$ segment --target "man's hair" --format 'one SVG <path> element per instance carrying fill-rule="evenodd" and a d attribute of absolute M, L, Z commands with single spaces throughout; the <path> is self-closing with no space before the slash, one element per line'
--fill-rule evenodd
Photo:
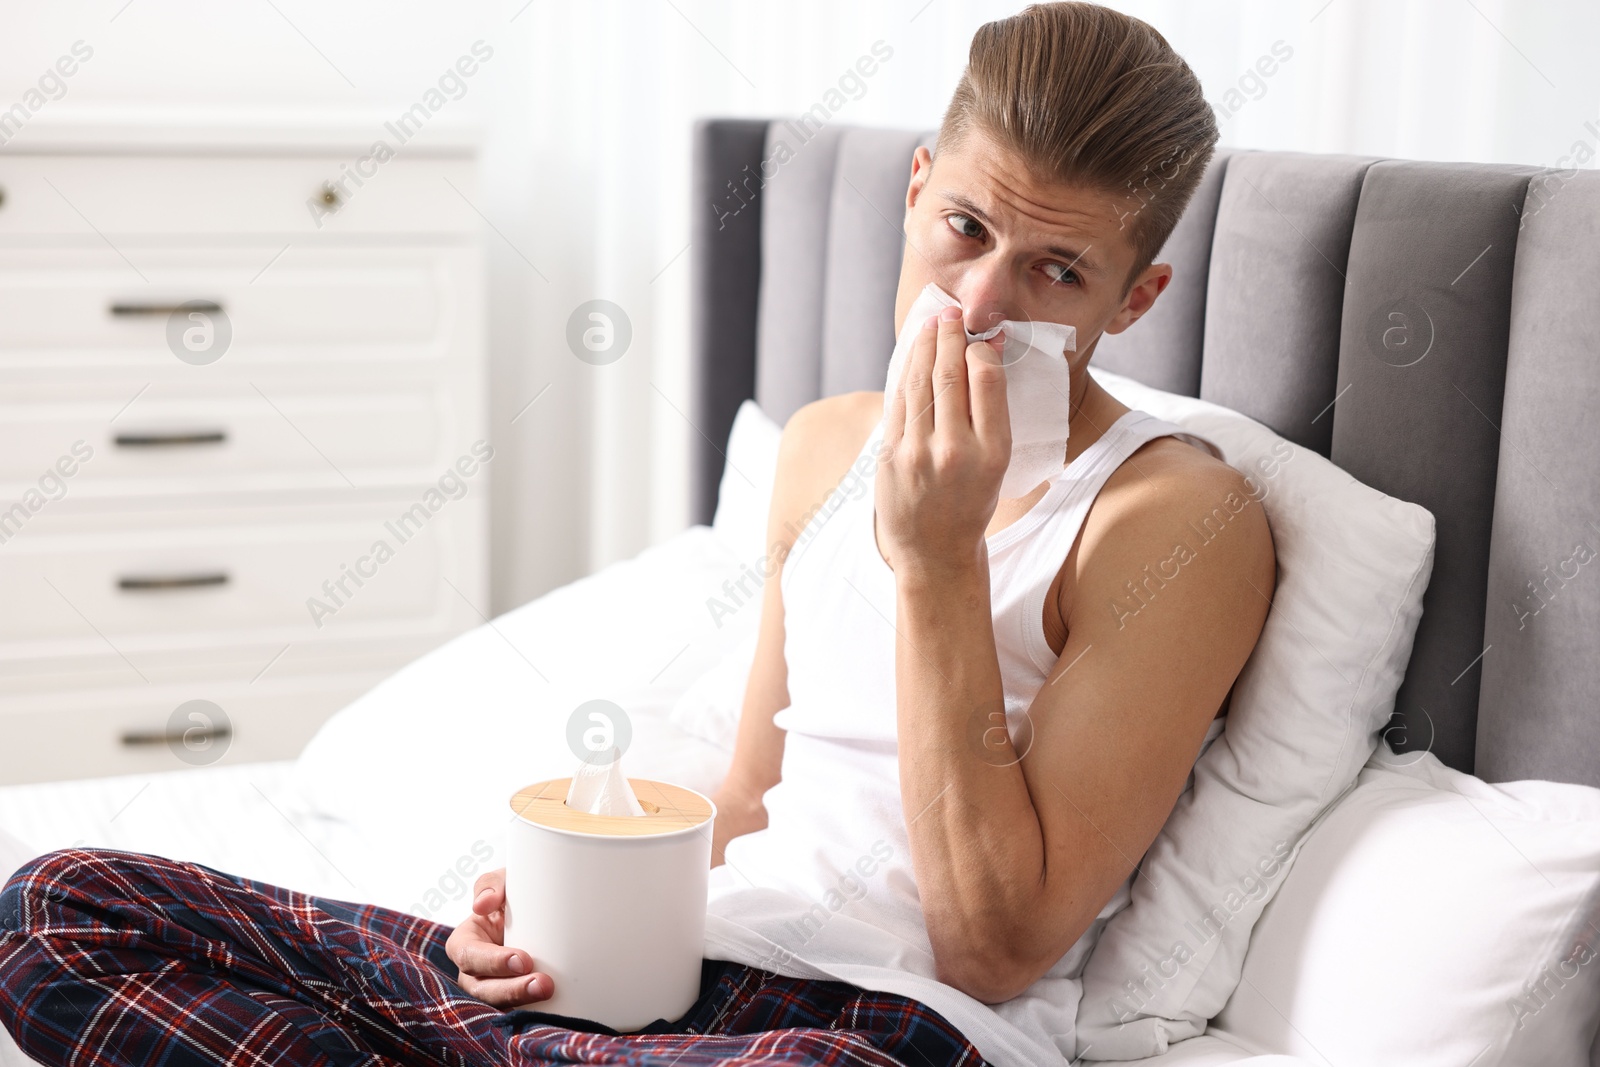
<path fill-rule="evenodd" d="M 937 145 L 940 150 L 958 144 L 975 128 L 1025 159 L 1044 180 L 1105 190 L 1127 198 L 1121 214 L 1137 256 L 1126 285 L 1155 260 L 1197 186 L 1219 137 L 1215 117 L 1192 70 L 1155 28 L 1138 19 L 1090 2 L 1035 3 L 1016 15 L 982 25 L 971 42 L 969 60 L 941 124 Z"/>

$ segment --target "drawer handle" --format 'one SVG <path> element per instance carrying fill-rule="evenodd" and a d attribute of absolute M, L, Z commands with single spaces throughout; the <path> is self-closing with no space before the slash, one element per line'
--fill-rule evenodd
<path fill-rule="evenodd" d="M 227 585 L 230 579 L 228 573 L 219 571 L 187 574 L 136 576 L 124 576 L 118 579 L 118 590 L 130 592 L 152 592 L 189 589 Z"/>
<path fill-rule="evenodd" d="M 154 731 L 130 731 L 122 733 L 120 740 L 122 745 L 130 747 L 165 745 L 186 745 L 198 747 L 210 742 L 223 740 L 231 737 L 231 727 L 226 725 L 208 727 L 193 727 L 180 732 Z"/>
<path fill-rule="evenodd" d="M 222 311 L 221 305 L 213 301 L 191 301 L 193 302 L 113 303 L 110 307 L 110 313 L 114 316 L 123 317 L 169 315 L 182 311 L 213 313 L 218 313 Z"/>
<path fill-rule="evenodd" d="M 114 442 L 117 447 L 156 447 L 201 445 L 226 443 L 227 437 L 225 430 L 164 433 L 120 433 L 115 435 Z"/>

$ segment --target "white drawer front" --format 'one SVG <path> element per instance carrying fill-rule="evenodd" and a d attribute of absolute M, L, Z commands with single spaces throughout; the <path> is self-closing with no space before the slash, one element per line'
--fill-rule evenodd
<path fill-rule="evenodd" d="M 460 527 L 479 522 L 479 500 L 446 500 L 436 514 L 412 499 L 321 509 L 231 508 L 182 519 L 163 513 L 117 515 L 114 521 L 92 513 L 57 516 L 42 511 L 0 547 L 0 588 L 7 590 L 8 610 L 0 615 L 0 660 L 74 654 L 103 655 L 107 642 L 137 665 L 141 654 L 191 646 L 197 650 L 244 639 L 295 641 L 335 640 L 374 625 L 421 624 L 454 613 L 458 597 L 443 580 L 453 574 L 459 587 L 465 580 L 455 568 L 463 553 Z"/>
<path fill-rule="evenodd" d="M 198 249 L 123 247 L 123 256 L 107 249 L 0 250 L 0 365 L 63 367 L 88 364 L 209 370 L 292 363 L 366 362 L 441 358 L 464 340 L 476 341 L 477 323 L 463 321 L 463 314 L 476 314 L 476 304 L 463 308 L 463 291 L 474 287 L 477 265 L 471 253 L 456 249 L 383 249 L 250 247 Z M 184 304 L 199 301 L 221 309 L 183 310 Z"/>
<path fill-rule="evenodd" d="M 455 457 L 444 455 L 444 431 L 451 418 L 446 396 L 429 382 L 383 384 L 363 390 L 358 382 L 280 384 L 280 382 L 216 384 L 152 383 L 129 404 L 134 388 L 91 383 L 76 388 L 56 384 L 7 390 L 17 403 L 0 402 L 0 510 L 54 470 L 59 475 L 43 488 L 46 493 L 136 494 L 332 486 L 428 481 Z"/>
<path fill-rule="evenodd" d="M 323 722 L 382 678 L 381 673 L 332 674 L 312 679 L 247 681 L 95 690 L 70 690 L 9 704 L 0 711 L 0 731 L 8 758 L 0 762 L 0 784 L 170 771 L 195 766 L 295 757 Z M 221 711 L 219 715 L 202 705 L 179 714 L 179 708 L 199 699 Z M 164 736 L 176 726 L 178 740 L 169 744 Z"/>
<path fill-rule="evenodd" d="M 473 165 L 468 160 L 399 155 L 382 166 L 359 187 L 347 181 L 338 210 L 330 212 L 321 200 L 324 182 L 337 182 L 346 159 L 323 153 L 299 157 L 283 154 L 268 157 L 19 155 L 0 153 L 0 186 L 5 195 L 0 208 L 0 241 L 80 236 L 101 243 L 96 231 L 109 236 L 152 234 L 282 234 L 284 238 L 409 232 L 445 236 L 477 234 L 483 223 L 466 198 L 476 199 Z"/>

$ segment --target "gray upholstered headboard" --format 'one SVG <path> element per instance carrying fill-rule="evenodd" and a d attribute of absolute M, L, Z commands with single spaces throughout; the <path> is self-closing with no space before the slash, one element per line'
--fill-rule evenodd
<path fill-rule="evenodd" d="M 1445 762 L 1491 781 L 1536 778 L 1600 785 L 1600 339 L 1600 172 L 1222 150 L 1163 253 L 1176 276 L 1155 309 L 1128 332 L 1102 340 L 1093 363 L 1157 387 L 1225 404 L 1328 457 L 1369 486 L 1429 508 L 1438 523 L 1437 558 L 1390 739 L 1400 749 L 1431 748 Z M 710 521 L 723 462 L 721 450 L 739 402 L 752 395 L 779 422 L 812 398 L 881 386 L 892 346 L 892 310 L 903 239 L 899 229 L 911 153 L 930 133 L 826 126 L 782 164 L 764 163 L 777 137 L 796 140 L 791 125 L 715 119 L 695 129 L 693 343 L 696 383 L 695 519 Z"/>

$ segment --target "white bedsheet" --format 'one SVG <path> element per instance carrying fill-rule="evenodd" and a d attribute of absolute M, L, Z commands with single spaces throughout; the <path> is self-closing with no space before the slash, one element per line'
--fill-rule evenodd
<path fill-rule="evenodd" d="M 296 787 L 295 762 L 283 761 L 99 779 L 0 788 L 0 826 L 36 853 L 71 846 L 104 847 L 151 853 L 200 863 L 226 872 L 334 898 L 378 903 L 453 924 L 467 913 L 471 877 L 462 879 L 457 862 L 481 860 L 483 842 L 491 851 L 490 859 L 474 863 L 479 871 L 500 866 L 508 817 L 454 818 L 445 811 L 420 834 L 407 826 L 361 824 L 318 814 Z M 714 789 L 724 770 L 728 754 L 663 722 L 635 718 L 636 744 L 627 761 L 630 776 L 665 778 L 705 791 Z M 571 763 L 571 757 L 562 753 L 551 762 Z"/>
<path fill-rule="evenodd" d="M 0 789 L 0 825 L 37 852 L 78 845 L 127 849 L 192 860 L 253 877 L 322 893 L 339 880 L 333 867 L 281 812 L 293 809 L 285 787 L 293 763 L 273 762 L 147 775 L 35 784 Z"/>

